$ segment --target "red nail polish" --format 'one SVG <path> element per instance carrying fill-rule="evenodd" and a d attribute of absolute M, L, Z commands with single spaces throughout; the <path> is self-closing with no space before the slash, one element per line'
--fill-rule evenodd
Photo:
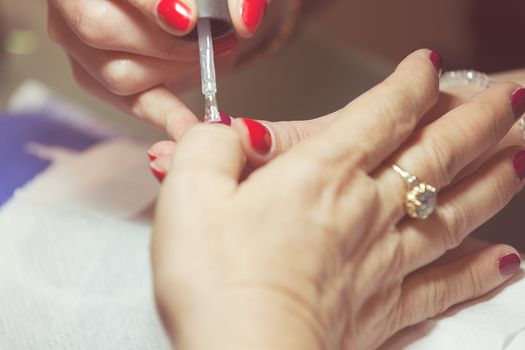
<path fill-rule="evenodd" d="M 268 129 L 262 124 L 256 121 L 248 119 L 241 119 L 246 126 L 248 130 L 251 143 L 253 148 L 258 152 L 264 155 L 268 153 L 272 146 L 272 138 L 270 133 Z"/>
<path fill-rule="evenodd" d="M 218 120 L 217 122 L 213 121 L 207 121 L 205 122 L 211 124 L 215 123 L 222 124 L 227 126 L 231 126 L 232 122 L 232 117 L 227 114 L 228 113 L 220 112 L 220 123 Z"/>
<path fill-rule="evenodd" d="M 153 160 L 157 159 L 158 156 L 157 155 L 152 153 L 152 152 L 148 150 L 147 153 L 148 157 L 150 161 L 155 161 Z"/>
<path fill-rule="evenodd" d="M 254 33 L 259 25 L 266 11 L 268 4 L 267 0 L 244 0 L 242 4 L 241 11 L 241 17 L 246 27 L 250 33 Z"/>
<path fill-rule="evenodd" d="M 166 174 L 162 171 L 156 168 L 155 165 L 151 164 L 150 167 L 151 171 L 156 178 L 160 183 L 162 183 L 164 179 Z"/>
<path fill-rule="evenodd" d="M 506 255 L 499 258 L 498 263 L 499 268 L 501 275 L 505 276 L 513 274 L 519 270 L 520 268 L 521 263 L 521 259 L 519 255 L 515 253 L 511 253 L 511 254 Z"/>
<path fill-rule="evenodd" d="M 227 113 L 221 112 L 220 111 L 221 124 L 228 125 L 226 126 L 231 126 L 232 122 L 232 118 Z"/>
<path fill-rule="evenodd" d="M 439 53 L 435 51 L 432 51 L 429 56 L 430 61 L 431 61 L 435 68 L 438 73 L 441 74 L 443 67 L 443 62 L 441 57 Z"/>
<path fill-rule="evenodd" d="M 524 179 L 525 177 L 525 150 L 524 150 L 517 152 L 513 159 L 513 164 L 516 174 L 520 180 Z"/>
<path fill-rule="evenodd" d="M 157 11 L 160 17 L 170 26 L 176 30 L 182 32 L 186 32 L 188 29 L 191 21 L 190 16 L 191 11 L 189 7 L 179 0 L 161 0 L 157 7 Z"/>
<path fill-rule="evenodd" d="M 511 103 L 514 115 L 516 119 L 520 118 L 524 113 L 525 115 L 525 88 L 520 88 L 513 93 L 511 97 Z"/>

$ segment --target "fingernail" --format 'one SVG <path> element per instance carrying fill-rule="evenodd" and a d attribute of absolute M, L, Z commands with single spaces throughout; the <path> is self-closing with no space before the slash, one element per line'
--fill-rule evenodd
<path fill-rule="evenodd" d="M 150 168 L 152 173 L 160 183 L 162 183 L 164 179 L 166 174 L 156 166 L 154 162 L 150 163 Z"/>
<path fill-rule="evenodd" d="M 522 150 L 515 154 L 515 155 L 513 159 L 513 164 L 516 174 L 521 181 L 525 178 L 525 150 Z"/>
<path fill-rule="evenodd" d="M 213 121 L 209 121 L 205 122 L 208 123 L 212 124 L 215 123 L 219 124 L 223 124 L 227 126 L 231 126 L 232 122 L 232 117 L 226 113 L 222 112 L 220 112 L 220 123 L 218 120 L 217 122 Z"/>
<path fill-rule="evenodd" d="M 515 253 L 511 253 L 511 254 L 506 255 L 499 258 L 498 263 L 499 269 L 502 276 L 510 275 L 516 273 L 520 268 L 521 263 L 521 259 L 519 255 Z"/>
<path fill-rule="evenodd" d="M 148 150 L 147 153 L 148 157 L 150 161 L 155 161 L 153 160 L 157 159 L 158 156 L 155 154 L 150 150 Z"/>
<path fill-rule="evenodd" d="M 220 123 L 229 126 L 231 126 L 232 122 L 232 118 L 227 113 L 221 112 L 220 113 L 220 119 L 221 119 Z"/>
<path fill-rule="evenodd" d="M 241 17 L 246 27 L 250 33 L 254 33 L 259 25 L 266 11 L 268 4 L 267 0 L 244 0 L 241 7 Z"/>
<path fill-rule="evenodd" d="M 525 88 L 520 88 L 513 93 L 511 97 L 511 102 L 514 115 L 516 119 L 520 118 L 524 113 L 525 115 Z"/>
<path fill-rule="evenodd" d="M 252 147 L 258 152 L 263 155 L 267 154 L 270 150 L 272 146 L 272 138 L 270 133 L 266 126 L 256 121 L 248 119 L 241 119 L 245 125 L 248 131 Z"/>
<path fill-rule="evenodd" d="M 188 6 L 179 0 L 161 0 L 157 6 L 157 10 L 160 17 L 170 26 L 176 30 L 182 32 L 186 32 L 188 29 L 190 24 L 191 18 L 190 19 L 191 10 Z"/>
<path fill-rule="evenodd" d="M 439 53 L 435 51 L 432 51 L 429 56 L 429 58 L 436 70 L 439 74 L 441 74 L 443 67 L 443 62 L 441 57 Z"/>

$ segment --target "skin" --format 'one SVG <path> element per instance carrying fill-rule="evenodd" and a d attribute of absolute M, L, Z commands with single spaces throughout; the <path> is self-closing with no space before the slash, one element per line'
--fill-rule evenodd
<path fill-rule="evenodd" d="M 129 0 L 121 1 L 99 0 L 48 0 L 48 29 L 50 38 L 63 47 L 70 59 L 74 76 L 79 85 L 96 96 L 137 117 L 168 131 L 170 138 L 177 139 L 190 126 L 197 123 L 198 119 L 177 96 L 178 93 L 196 85 L 199 81 L 198 43 L 177 39 L 192 30 L 195 26 L 198 14 L 195 1 L 191 0 L 182 0 L 190 9 L 190 25 L 186 32 L 178 32 L 164 22 L 156 11 L 159 0 Z M 215 41 L 216 65 L 219 73 L 230 70 L 236 61 L 239 42 L 235 34 Z M 228 0 L 233 24 L 239 37 L 247 38 L 255 34 L 247 29 L 241 18 L 241 0 Z M 169 113 L 159 113 L 159 111 L 172 111 Z M 160 100 L 161 104 L 153 108 Z"/>
<path fill-rule="evenodd" d="M 428 59 L 428 50 L 420 50 L 406 58 L 389 78 L 336 113 L 333 122 L 321 131 L 255 171 L 243 182 L 241 177 L 248 162 L 238 131 L 221 125 L 198 125 L 188 130 L 174 149 L 170 171 L 163 184 L 157 210 L 152 247 L 155 292 L 160 314 L 176 349 L 319 349 L 375 349 L 400 329 L 440 314 L 453 305 L 481 296 L 506 282 L 512 275 L 501 275 L 497 263 L 500 257 L 517 251 L 508 245 L 492 245 L 442 264 L 431 264 L 448 251 L 457 247 L 476 228 L 505 206 L 522 187 L 513 167 L 512 159 L 520 147 L 506 147 L 480 162 L 481 157 L 499 144 L 515 123 L 509 98 L 520 86 L 512 83 L 497 84 L 434 120 L 423 120 L 439 99 L 438 75 Z M 440 189 L 440 203 L 434 214 L 425 221 L 406 219 L 402 201 L 406 188 L 404 182 L 388 165 L 394 162 Z"/>
<path fill-rule="evenodd" d="M 156 299 L 162 320 L 176 347 L 185 349 L 234 348 L 335 348 L 364 349 L 377 347 L 398 330 L 441 313 L 453 305 L 477 297 L 505 283 L 510 277 L 500 275 L 496 262 L 502 256 L 516 251 L 507 245 L 492 245 L 441 265 L 433 264 L 440 255 L 458 246 L 468 234 L 505 206 L 522 185 L 512 168 L 512 158 L 522 141 L 510 111 L 509 96 L 517 87 L 514 83 L 499 84 L 470 100 L 470 94 L 438 94 L 437 75 L 424 49 L 408 57 L 390 78 L 343 109 L 324 117 L 308 122 L 263 123 L 273 132 L 274 149 L 263 157 L 251 149 L 245 128 L 235 120 L 231 129 L 218 125 L 201 125 L 175 94 L 196 82 L 196 45 L 173 39 L 174 32 L 153 11 L 156 2 L 133 0 L 118 2 L 49 0 L 49 35 L 67 50 L 77 82 L 90 92 L 140 118 L 164 129 L 172 140 L 152 147 L 168 173 L 158 205 L 152 251 Z M 440 189 L 440 207 L 426 222 L 405 219 L 401 199 L 405 191 L 404 182 L 386 166 L 394 161 Z M 217 61 L 220 70 L 232 67 L 238 42 L 232 37 L 221 43 L 223 54 Z M 238 16 L 233 19 L 240 36 L 249 36 Z M 240 180 L 248 168 L 252 174 L 245 180 Z"/>
<path fill-rule="evenodd" d="M 158 0 L 129 0 L 116 2 L 107 0 L 81 0 L 77 1 L 59 0 L 48 0 L 48 30 L 51 38 L 64 48 L 70 59 L 73 74 L 77 83 L 90 93 L 136 117 L 165 130 L 170 141 L 177 141 L 187 129 L 198 123 L 198 119 L 177 96 L 178 93 L 199 83 L 199 68 L 197 60 L 197 44 L 175 39 L 187 33 L 176 32 L 161 20 L 155 10 Z M 322 129 L 333 120 L 333 114 L 309 121 L 272 123 L 264 121 L 265 125 L 272 130 L 274 147 L 269 154 L 261 155 L 252 149 L 245 126 L 236 120 L 232 125 L 239 133 L 250 164 L 255 167 L 266 163 L 299 142 Z M 235 37 L 229 37 L 215 44 L 221 51 L 215 61 L 219 72 L 231 69 L 236 59 L 236 54 L 239 44 Z M 235 30 L 242 37 L 248 37 L 252 35 L 243 24 L 240 13 L 241 0 L 230 0 L 229 5 Z M 160 158 L 156 167 L 164 171 L 168 170 L 174 143 L 169 143 L 151 148 L 153 153 Z M 439 107 L 452 108 L 451 101 L 459 103 L 465 100 L 461 93 L 453 90 L 454 98 L 446 97 L 440 100 Z M 197 13 L 194 1 L 183 1 L 191 10 L 191 23 L 188 32 L 195 26 Z M 517 144 L 518 138 L 513 138 L 509 144 Z M 505 79 L 517 81 L 511 75 Z"/>

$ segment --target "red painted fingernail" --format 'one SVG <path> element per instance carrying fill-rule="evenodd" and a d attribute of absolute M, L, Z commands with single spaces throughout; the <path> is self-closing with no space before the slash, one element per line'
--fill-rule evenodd
<path fill-rule="evenodd" d="M 155 161 L 153 160 L 157 159 L 158 156 L 155 154 L 150 151 L 152 150 L 148 150 L 147 153 L 148 157 L 150 161 Z"/>
<path fill-rule="evenodd" d="M 170 26 L 176 30 L 182 32 L 186 32 L 189 28 L 191 20 L 191 9 L 185 4 L 179 0 L 161 0 L 157 7 L 157 11 L 160 17 Z"/>
<path fill-rule="evenodd" d="M 516 119 L 520 118 L 524 113 L 525 115 L 525 88 L 520 88 L 513 93 L 511 97 L 511 103 L 514 115 Z"/>
<path fill-rule="evenodd" d="M 431 61 L 435 68 L 438 73 L 441 74 L 443 67 L 443 62 L 441 57 L 439 53 L 435 51 L 432 51 L 429 56 L 430 61 Z"/>
<path fill-rule="evenodd" d="M 232 122 L 232 118 L 227 113 L 221 112 L 220 113 L 221 122 L 219 123 L 229 126 L 231 126 Z"/>
<path fill-rule="evenodd" d="M 231 126 L 232 122 L 232 117 L 226 113 L 222 112 L 220 112 L 220 122 L 218 121 L 216 122 L 212 121 L 208 121 L 206 122 L 212 124 L 214 123 L 223 124 L 227 126 Z"/>
<path fill-rule="evenodd" d="M 268 153 L 272 146 L 272 138 L 270 133 L 268 129 L 262 124 L 256 121 L 248 119 L 241 119 L 247 128 L 249 133 L 250 140 L 253 148 L 258 152 L 264 155 Z"/>
<path fill-rule="evenodd" d="M 241 17 L 246 27 L 250 33 L 254 33 L 258 27 L 267 9 L 268 4 L 267 0 L 244 0 L 242 4 L 241 11 Z"/>
<path fill-rule="evenodd" d="M 516 273 L 520 268 L 521 263 L 521 259 L 519 255 L 515 253 L 511 253 L 511 254 L 506 255 L 499 258 L 498 263 L 499 268 L 501 275 L 506 276 L 506 275 L 510 275 Z"/>
<path fill-rule="evenodd" d="M 513 159 L 513 164 L 516 174 L 520 180 L 524 179 L 525 177 L 525 150 L 522 150 L 515 154 L 515 155 Z"/>
<path fill-rule="evenodd" d="M 154 163 L 151 163 L 150 166 L 151 171 L 156 178 L 160 183 L 162 183 L 164 179 L 166 174 L 161 170 L 156 167 Z"/>

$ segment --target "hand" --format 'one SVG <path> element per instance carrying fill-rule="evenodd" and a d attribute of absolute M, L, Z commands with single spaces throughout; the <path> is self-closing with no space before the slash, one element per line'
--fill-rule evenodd
<path fill-rule="evenodd" d="M 388 79 L 338 112 L 334 121 L 320 132 L 254 172 L 243 183 L 239 180 L 247 162 L 238 132 L 220 125 L 200 125 L 189 129 L 174 150 L 172 168 L 165 179 L 158 205 L 152 251 L 156 298 L 163 321 L 178 349 L 229 348 L 294 349 L 325 348 L 368 349 L 377 347 L 398 330 L 441 313 L 451 306 L 487 293 L 507 281 L 519 268 L 519 256 L 514 248 L 501 244 L 493 245 L 442 265 L 428 266 L 449 250 L 458 246 L 468 234 L 505 206 L 522 187 L 525 174 L 525 153 L 516 147 L 504 148 L 458 180 L 480 156 L 499 143 L 511 128 L 523 106 L 513 97 L 520 87 L 511 83 L 497 84 L 416 131 L 416 127 L 438 99 L 438 75 L 428 58 L 430 52 L 423 50 L 410 55 Z M 433 215 L 424 222 L 406 218 L 402 202 L 407 189 L 404 182 L 389 166 L 393 162 L 440 189 L 440 202 Z"/>
<path fill-rule="evenodd" d="M 76 81 L 89 92 L 127 112 L 169 131 L 169 136 L 176 139 L 190 126 L 199 121 L 175 94 L 197 84 L 199 80 L 198 43 L 181 40 L 176 38 L 188 33 L 195 27 L 198 12 L 194 0 L 127 0 L 121 1 L 99 0 L 48 0 L 49 15 L 48 28 L 50 37 L 63 47 L 70 59 Z M 266 0 L 230 0 L 229 5 L 233 23 L 240 37 L 248 37 L 254 34 L 264 14 L 267 4 Z M 215 41 L 217 71 L 222 72 L 232 69 L 239 43 L 235 34 Z"/>
<path fill-rule="evenodd" d="M 225 124 L 230 125 L 238 132 L 247 158 L 247 169 L 245 169 L 245 175 L 274 159 L 294 146 L 318 133 L 338 119 L 338 113 L 333 113 L 325 116 L 310 120 L 274 122 L 259 120 L 251 120 L 243 118 L 236 119 L 223 114 L 223 120 Z M 440 93 L 438 101 L 431 109 L 419 122 L 416 131 L 439 118 L 453 109 L 468 101 L 481 90 L 476 86 L 460 86 Z M 176 141 L 166 140 L 155 143 L 148 152 L 151 163 L 152 171 L 161 182 L 171 167 L 171 161 L 176 145 Z M 516 123 L 503 139 L 485 152 L 459 175 L 456 181 L 469 174 L 491 157 L 500 151 L 510 146 L 520 146 L 524 144 L 523 131 Z M 521 74 L 514 73 L 510 75 L 499 75 L 494 78 L 500 81 L 504 81 L 502 77 L 509 81 L 524 81 L 525 72 Z"/>

